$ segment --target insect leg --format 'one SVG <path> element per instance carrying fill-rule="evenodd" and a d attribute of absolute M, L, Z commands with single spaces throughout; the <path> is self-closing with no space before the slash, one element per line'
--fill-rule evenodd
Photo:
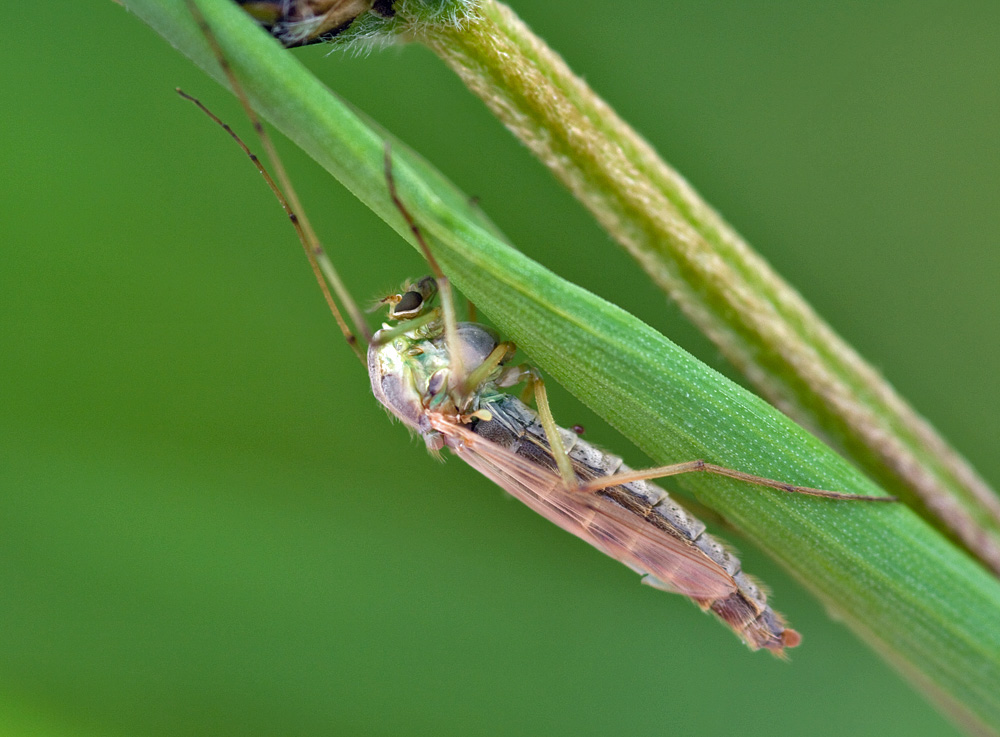
<path fill-rule="evenodd" d="M 548 399 L 544 381 L 537 369 L 526 364 L 506 368 L 496 382 L 498 387 L 510 387 L 522 382 L 526 385 L 524 395 L 529 394 L 533 396 L 540 421 L 564 486 L 568 489 L 577 489 L 579 485 L 573 466 L 561 437 L 559 428 L 554 419 Z"/>
<path fill-rule="evenodd" d="M 388 329 L 384 328 L 372 339 L 371 343 L 376 346 L 385 344 L 391 342 L 397 337 L 418 329 L 438 319 L 436 312 L 430 312 L 419 317 L 412 319 Z"/>
<path fill-rule="evenodd" d="M 356 333 L 362 335 L 366 342 L 370 340 L 371 334 L 361 312 L 340 278 L 338 273 L 322 246 L 306 215 L 281 159 L 227 59 L 217 38 L 195 0 L 185 0 L 186 5 L 205 36 L 217 60 L 250 120 L 275 171 L 279 187 L 260 161 L 233 130 L 195 98 L 178 90 L 179 94 L 194 103 L 213 120 L 227 131 L 249 157 L 262 175 L 288 216 L 295 229 L 326 300 L 349 346 L 364 363 L 365 359 L 358 345 Z M 354 331 L 347 325 L 327 285 L 332 286 L 354 325 Z"/>
<path fill-rule="evenodd" d="M 578 481 L 550 407 L 544 382 L 538 370 L 527 364 L 508 367 L 496 381 L 498 387 L 509 387 L 525 382 L 525 390 L 522 394 L 522 401 L 528 402 L 528 395 L 533 396 L 539 418 L 564 485 L 568 489 L 575 489 L 579 487 Z"/>
<path fill-rule="evenodd" d="M 454 300 L 449 281 L 440 268 L 420 228 L 400 197 L 396 185 L 392 166 L 391 143 L 386 141 L 384 151 L 384 162 L 385 176 L 390 196 L 394 204 L 403 217 L 417 242 L 434 275 L 440 293 L 445 337 L 448 348 L 451 365 L 449 373 L 449 390 L 456 394 L 456 406 L 464 406 L 466 395 L 459 391 L 465 382 L 465 372 L 460 354 Z"/>
<path fill-rule="evenodd" d="M 509 341 L 505 341 L 498 344 L 481 364 L 467 374 L 464 385 L 461 389 L 464 394 L 470 394 L 490 378 L 502 364 L 514 356 L 516 352 L 516 347 L 514 343 Z M 503 380 L 508 374 L 505 369 L 499 379 Z M 521 367 L 515 367 L 516 371 Z"/>
<path fill-rule="evenodd" d="M 898 499 L 893 496 L 870 496 L 831 491 L 794 485 L 709 463 L 703 460 L 695 460 L 637 471 L 632 471 L 594 479 L 578 486 L 581 491 L 594 491 L 635 481 L 661 478 L 689 473 L 702 472 L 726 477 L 752 484 L 788 492 L 831 499 L 842 500 L 882 502 L 894 502 Z"/>
<path fill-rule="evenodd" d="M 556 463 L 564 485 L 568 489 L 578 489 L 578 481 L 571 462 L 561 438 L 560 429 L 554 419 L 548 400 L 544 382 L 537 370 L 532 367 L 529 382 L 534 392 L 536 408 L 554 459 Z"/>

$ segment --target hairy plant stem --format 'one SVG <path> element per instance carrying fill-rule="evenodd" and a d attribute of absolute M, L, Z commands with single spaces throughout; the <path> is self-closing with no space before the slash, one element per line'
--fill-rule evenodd
<path fill-rule="evenodd" d="M 508 8 L 495 0 L 485 0 L 459 24 L 415 24 L 415 37 L 442 58 L 490 109 L 570 190 L 764 396 L 799 421 L 826 434 L 890 491 L 901 496 L 934 525 L 958 540 L 994 572 L 1000 574 L 1000 498 L 956 451 L 895 392 L 891 385 L 855 352 L 667 163 Z"/>

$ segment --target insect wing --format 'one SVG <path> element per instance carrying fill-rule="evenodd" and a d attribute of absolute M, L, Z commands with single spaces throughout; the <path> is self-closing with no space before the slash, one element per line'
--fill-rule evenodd
<path fill-rule="evenodd" d="M 598 493 L 567 491 L 557 474 L 528 461 L 505 448 L 478 436 L 468 428 L 446 421 L 434 424 L 449 440 L 448 444 L 459 457 L 538 513 L 564 529 L 641 574 L 650 574 L 672 590 L 693 598 L 708 601 L 724 598 L 734 592 L 737 587 L 731 575 L 690 542 L 670 534 Z"/>

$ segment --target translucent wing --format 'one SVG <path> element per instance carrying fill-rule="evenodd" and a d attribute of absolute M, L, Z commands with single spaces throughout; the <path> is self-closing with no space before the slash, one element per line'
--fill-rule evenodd
<path fill-rule="evenodd" d="M 459 457 L 541 515 L 639 573 L 651 575 L 667 588 L 698 600 L 702 606 L 730 595 L 738 588 L 733 576 L 688 540 L 661 529 L 640 515 L 626 509 L 598 492 L 576 492 L 566 490 L 557 474 L 528 460 L 497 444 L 478 436 L 468 428 L 441 416 L 431 416 L 432 425 L 446 437 L 446 442 Z"/>

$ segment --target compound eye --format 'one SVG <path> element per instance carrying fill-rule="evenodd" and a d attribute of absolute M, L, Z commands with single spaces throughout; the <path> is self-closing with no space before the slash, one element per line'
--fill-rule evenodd
<path fill-rule="evenodd" d="M 422 295 L 415 291 L 408 291 L 401 296 L 399 302 L 393 307 L 393 314 L 398 317 L 414 313 L 422 307 L 424 299 Z"/>

